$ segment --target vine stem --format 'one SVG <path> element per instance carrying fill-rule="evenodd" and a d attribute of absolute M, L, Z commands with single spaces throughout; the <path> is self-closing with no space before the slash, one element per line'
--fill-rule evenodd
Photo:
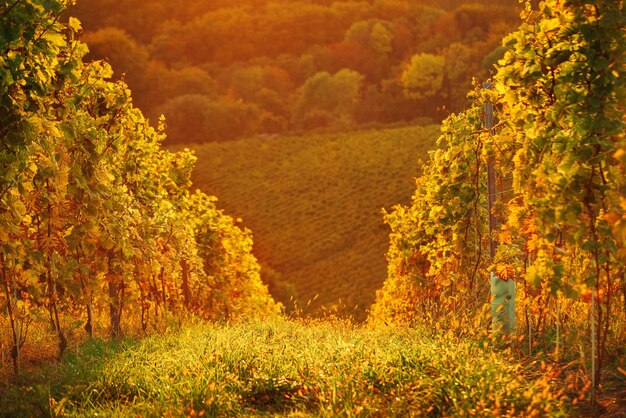
<path fill-rule="evenodd" d="M 14 344 L 14 350 L 12 350 L 12 355 L 14 371 L 16 375 L 20 375 L 20 349 L 19 326 L 16 315 L 13 309 L 13 299 L 11 296 L 11 292 L 9 288 L 8 282 L 6 265 L 3 252 L 0 252 L 0 261 L 2 264 L 2 268 L 3 282 L 7 300 L 7 305 Z"/>
<path fill-rule="evenodd" d="M 23 0 L 15 0 L 0 16 L 2 18 L 6 17 L 11 11 L 14 8 Z"/>
<path fill-rule="evenodd" d="M 596 320 L 595 322 L 596 314 L 595 316 L 596 307 L 595 300 L 596 296 L 595 285 L 591 289 L 591 338 L 592 342 L 591 363 L 592 388 L 591 395 L 591 399 L 594 416 L 596 415 L 596 349 L 597 351 L 596 342 Z"/>
<path fill-rule="evenodd" d="M 561 322 L 560 307 L 560 298 L 558 293 L 557 292 L 556 299 L 556 342 L 555 357 L 555 361 L 558 362 L 559 361 L 560 353 L 560 334 L 561 330 L 560 328 Z"/>

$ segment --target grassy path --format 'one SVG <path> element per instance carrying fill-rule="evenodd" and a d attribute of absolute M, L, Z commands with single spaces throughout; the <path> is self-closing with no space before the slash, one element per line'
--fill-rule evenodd
<path fill-rule="evenodd" d="M 280 319 L 269 323 L 225 326 L 195 325 L 167 335 L 150 337 L 139 341 L 129 340 L 119 344 L 94 340 L 70 354 L 60 363 L 28 374 L 16 384 L 0 387 L 0 411 L 5 416 L 247 416 L 254 415 L 315 416 L 563 416 L 565 411 L 547 377 L 535 374 L 505 354 L 477 344 L 448 337 L 430 337 L 417 330 L 357 327 L 340 321 L 295 322 Z"/>

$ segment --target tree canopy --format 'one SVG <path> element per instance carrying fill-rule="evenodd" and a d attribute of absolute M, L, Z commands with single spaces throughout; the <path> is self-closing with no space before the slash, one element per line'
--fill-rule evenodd
<path fill-rule="evenodd" d="M 134 100 L 155 125 L 160 114 L 175 118 L 184 113 L 189 98 L 176 100 L 178 96 L 197 94 L 209 96 L 210 102 L 223 104 L 226 119 L 237 120 L 240 107 L 253 106 L 258 110 L 249 114 L 245 129 L 234 130 L 235 135 L 218 136 L 205 123 L 195 122 L 200 130 L 192 135 L 177 129 L 170 133 L 168 141 L 187 142 L 224 140 L 239 136 L 318 128 L 335 129 L 380 123 L 408 123 L 416 119 L 440 121 L 451 111 L 460 111 L 466 104 L 465 94 L 473 77 L 486 77 L 493 67 L 480 65 L 517 21 L 516 0 L 479 1 L 469 6 L 458 0 L 444 2 L 393 0 L 377 1 L 353 0 L 325 1 L 249 0 L 233 2 L 190 0 L 183 7 L 166 0 L 137 1 L 92 0 L 79 2 L 71 11 L 84 21 L 85 37 L 94 44 L 89 57 L 108 59 L 113 65 L 118 78 L 123 73 L 134 94 Z M 362 75 L 361 92 L 353 104 L 331 110 L 309 105 L 307 116 L 301 103 L 309 102 L 310 80 L 325 73 L 333 75 L 345 69 Z M 407 89 L 412 93 L 407 97 L 389 86 L 411 83 L 404 75 L 416 69 L 412 59 L 421 53 L 439 57 L 422 84 L 416 72 L 410 78 L 418 83 Z M 189 83 L 177 82 L 184 77 Z"/>

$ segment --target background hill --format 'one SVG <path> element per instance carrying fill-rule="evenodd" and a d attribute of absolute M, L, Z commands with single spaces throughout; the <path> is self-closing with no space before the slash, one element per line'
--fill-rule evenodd
<path fill-rule="evenodd" d="M 382 222 L 381 208 L 388 208 L 398 203 L 408 203 L 415 187 L 413 179 L 419 174 L 418 162 L 433 145 L 438 133 L 438 126 L 427 126 L 350 132 L 333 134 L 311 134 L 303 136 L 261 137 L 222 143 L 211 143 L 192 146 L 199 158 L 192 176 L 194 186 L 220 196 L 218 206 L 224 208 L 229 214 L 243 218 L 243 224 L 254 231 L 254 252 L 265 267 L 265 277 L 274 296 L 288 304 L 290 296 L 299 296 L 301 307 L 318 295 L 305 312 L 313 313 L 323 307 L 356 314 L 356 318 L 363 318 L 365 310 L 373 301 L 376 289 L 380 288 L 387 274 L 384 255 L 388 247 L 388 229 Z"/>

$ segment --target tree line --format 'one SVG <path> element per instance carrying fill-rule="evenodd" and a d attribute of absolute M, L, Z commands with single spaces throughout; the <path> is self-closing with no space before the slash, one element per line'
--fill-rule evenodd
<path fill-rule="evenodd" d="M 458 111 L 466 106 L 465 93 L 473 77 L 486 77 L 502 51 L 498 41 L 517 23 L 517 2 L 513 0 L 466 2 L 459 1 L 357 0 L 318 1 L 250 0 L 232 2 L 191 0 L 183 6 L 164 0 L 147 2 L 135 0 L 80 1 L 70 11 L 84 22 L 91 58 L 107 59 L 133 90 L 135 102 L 154 123 L 162 113 L 167 117 L 169 141 L 184 143 L 223 140 L 258 134 L 270 134 L 319 128 L 343 129 L 366 124 L 382 124 L 439 121 L 451 111 Z"/>

